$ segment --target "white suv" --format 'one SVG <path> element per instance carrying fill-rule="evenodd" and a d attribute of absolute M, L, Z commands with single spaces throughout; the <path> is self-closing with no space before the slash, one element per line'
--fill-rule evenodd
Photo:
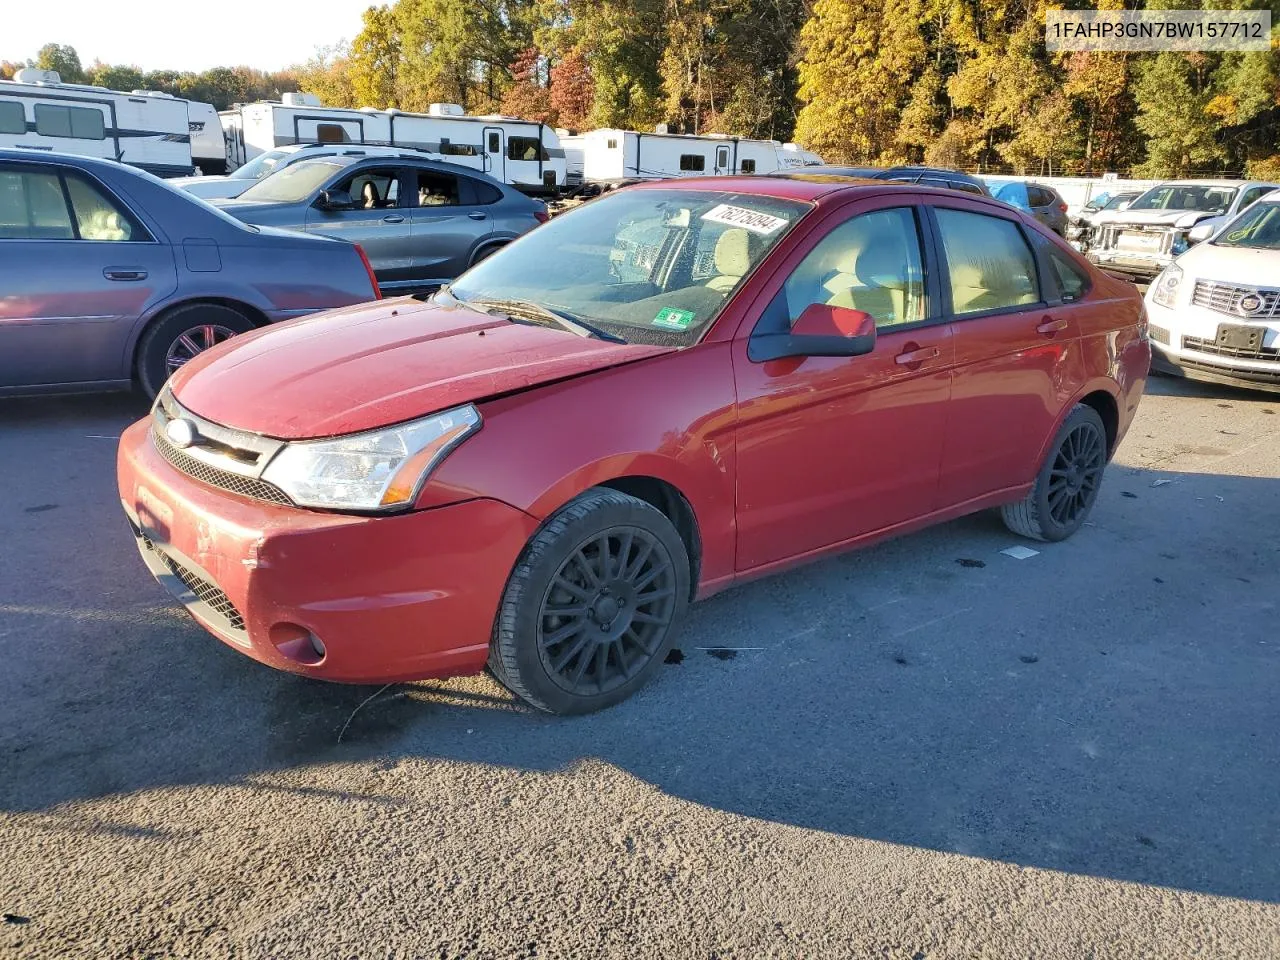
<path fill-rule="evenodd" d="M 225 176 L 196 176 L 170 179 L 170 183 L 202 199 L 229 199 L 237 197 L 259 180 L 298 161 L 336 155 L 361 157 L 368 156 L 400 156 L 414 152 L 412 148 L 355 144 L 314 143 L 287 145 L 264 152 Z"/>
<path fill-rule="evenodd" d="M 1270 193 L 1219 229 L 1210 239 L 1191 248 L 1164 269 L 1146 293 L 1154 370 L 1193 378 L 1280 391 L 1280 190 Z"/>

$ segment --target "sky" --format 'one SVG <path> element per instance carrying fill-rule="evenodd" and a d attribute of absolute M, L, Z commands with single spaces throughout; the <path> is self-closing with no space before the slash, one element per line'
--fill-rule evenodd
<path fill-rule="evenodd" d="M 167 69 L 200 71 L 215 66 L 245 65 L 265 70 L 274 70 L 310 59 L 318 48 L 352 39 L 360 30 L 362 12 L 376 0 L 269 0 L 257 3 L 175 3 L 170 0 L 120 0 L 114 4 L 98 0 L 56 0 L 44 6 L 26 6 L 27 16 L 5 18 L 0 34 L 0 59 L 23 60 L 30 58 L 47 42 L 73 45 L 86 67 L 96 59 L 113 64 L 133 64 L 144 70 Z M 38 9 L 51 15 L 37 15 Z"/>

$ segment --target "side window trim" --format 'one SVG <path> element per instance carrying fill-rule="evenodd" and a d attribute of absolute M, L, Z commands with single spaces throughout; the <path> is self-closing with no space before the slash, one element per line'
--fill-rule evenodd
<path fill-rule="evenodd" d="M 1047 308 L 1051 304 L 1045 299 L 1044 270 L 1039 251 L 1027 235 L 1025 225 L 1020 220 L 1004 215 L 999 211 L 980 209 L 940 202 L 926 204 L 928 221 L 937 255 L 937 273 L 941 287 L 946 322 L 962 322 L 989 317 Z M 952 298 L 949 266 L 946 261 L 940 229 L 934 211 L 939 208 L 990 217 L 1008 222 L 1015 226 L 1029 249 L 1036 270 L 1039 299 L 1033 302 L 956 315 Z"/>

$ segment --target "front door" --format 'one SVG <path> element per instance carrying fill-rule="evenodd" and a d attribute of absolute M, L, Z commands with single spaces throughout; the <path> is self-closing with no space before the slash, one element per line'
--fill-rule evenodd
<path fill-rule="evenodd" d="M 730 168 L 730 147 L 723 145 L 716 148 L 715 169 L 716 175 L 726 175 L 732 172 Z"/>
<path fill-rule="evenodd" d="M 171 246 L 151 234 L 129 208 L 97 181 L 79 173 L 49 165 L 0 163 L 0 274 L 5 278 L 0 298 L 0 388 L 127 379 L 130 371 L 125 346 L 137 321 L 176 289 L 176 272 Z"/>
<path fill-rule="evenodd" d="M 410 209 L 413 256 L 413 276 L 416 281 L 448 281 L 459 275 L 470 265 L 472 255 L 480 244 L 494 230 L 493 205 L 502 198 L 497 189 L 481 181 L 435 169 L 418 168 L 409 172 L 415 206 Z"/>
<path fill-rule="evenodd" d="M 506 183 L 504 139 L 504 130 L 499 127 L 485 127 L 483 131 L 484 148 L 486 160 L 483 169 L 496 179 Z"/>
<path fill-rule="evenodd" d="M 395 166 L 363 166 L 356 172 L 344 174 L 327 186 L 331 198 L 351 201 L 351 207 L 323 209 L 318 198 L 307 211 L 306 231 L 358 243 L 363 248 L 380 283 L 402 281 L 412 277 L 413 264 L 409 215 L 409 199 L 401 188 L 402 170 Z"/>
<path fill-rule="evenodd" d="M 850 358 L 815 357 L 753 362 L 749 355 L 749 336 L 735 344 L 734 358 L 738 395 L 737 570 L 747 570 L 833 545 L 928 514 L 934 508 L 950 394 L 952 349 L 949 331 L 926 288 L 920 210 L 915 207 L 862 204 L 828 219 L 829 232 L 788 268 L 787 277 L 754 329 L 759 332 L 785 331 L 811 302 L 858 309 L 876 318 L 877 342 L 872 354 Z"/>
<path fill-rule="evenodd" d="M 1012 218 L 996 214 L 989 207 L 947 197 L 932 208 L 941 256 L 944 301 L 953 325 L 956 357 L 950 422 L 943 459 L 941 490 L 945 506 L 957 505 L 1034 479 L 1039 452 L 1054 429 L 1057 414 L 1080 383 L 1083 367 L 1079 354 L 1077 318 L 1071 304 L 1050 304 L 1025 227 Z"/>

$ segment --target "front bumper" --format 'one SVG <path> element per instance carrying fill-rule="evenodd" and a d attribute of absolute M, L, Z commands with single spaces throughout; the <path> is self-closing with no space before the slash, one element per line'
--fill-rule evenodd
<path fill-rule="evenodd" d="M 1138 280 L 1151 281 L 1175 258 L 1168 254 L 1158 254 L 1146 255 L 1130 252 L 1118 252 L 1113 250 L 1091 247 L 1086 255 L 1087 259 L 1103 270 Z"/>
<path fill-rule="evenodd" d="M 1263 321 L 1251 321 L 1181 302 L 1172 308 L 1156 304 L 1149 295 L 1146 299 L 1150 327 L 1149 332 L 1153 353 L 1152 366 L 1157 371 L 1203 381 L 1236 385 L 1271 391 L 1280 391 L 1280 318 Z M 1263 348 L 1254 356 L 1216 344 L 1218 328 L 1223 324 L 1261 328 Z"/>
<path fill-rule="evenodd" d="M 207 630 L 235 649 L 269 666 L 308 676 L 344 682 L 383 683 L 478 672 L 486 662 L 494 618 L 510 571 L 538 521 L 506 503 L 483 499 L 390 516 L 364 517 L 317 512 L 249 499 L 207 486 L 174 469 L 155 449 L 148 420 L 134 424 L 121 436 L 117 488 L 146 566 Z"/>

